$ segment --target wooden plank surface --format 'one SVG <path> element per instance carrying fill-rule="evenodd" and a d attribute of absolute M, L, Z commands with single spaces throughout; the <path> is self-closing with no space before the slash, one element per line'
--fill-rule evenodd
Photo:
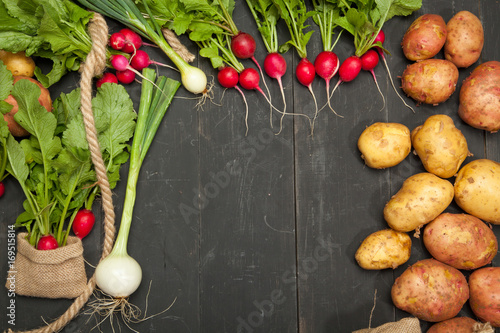
<path fill-rule="evenodd" d="M 216 84 L 212 101 L 197 110 L 195 101 L 182 87 L 174 100 L 152 146 L 141 173 L 128 252 L 141 263 L 144 276 L 142 286 L 129 300 L 153 317 L 126 327 L 119 319 L 112 328 L 109 321 L 90 314 L 89 306 L 62 331 L 67 333 L 96 331 L 111 332 L 120 323 L 122 331 L 157 332 L 344 332 L 375 326 L 409 316 L 392 305 L 390 290 L 395 279 L 412 263 L 430 256 L 419 239 L 412 237 L 412 256 L 406 264 L 395 270 L 365 271 L 356 264 L 354 254 L 362 240 L 371 233 L 387 227 L 382 214 L 383 207 L 407 177 L 424 170 L 418 157 L 411 154 L 399 165 L 383 171 L 365 167 L 355 143 L 364 128 L 377 121 L 403 123 L 412 130 L 429 116 L 438 113 L 449 114 L 466 137 L 473 156 L 465 161 L 484 157 L 500 161 L 499 134 L 484 133 L 467 125 L 458 118 L 458 88 L 473 68 L 461 69 L 457 92 L 447 101 L 437 106 L 419 105 L 403 96 L 416 112 L 406 107 L 393 90 L 386 69 L 380 64 L 375 70 L 385 105 L 370 74 L 363 71 L 355 81 L 339 85 L 331 104 L 340 117 L 326 108 L 319 113 L 313 135 L 304 117 L 286 116 L 279 134 L 279 115 L 274 111 L 270 126 L 270 107 L 264 97 L 255 91 L 245 91 L 249 112 L 247 134 L 243 98 L 236 90 L 224 91 Z M 424 1 L 422 8 L 409 17 L 394 17 L 385 26 L 388 67 L 401 95 L 399 75 L 410 62 L 404 58 L 400 45 L 405 30 L 415 18 L 425 13 L 439 13 L 447 21 L 459 10 L 468 10 L 480 17 L 485 29 L 485 45 L 480 62 L 500 59 L 500 44 L 498 16 L 500 3 L 495 0 Z M 38 327 L 62 314 L 72 301 L 66 300 L 47 300 L 18 296 L 16 300 L 16 327 L 9 326 L 5 314 L 0 318 L 0 328 L 26 329 Z M 289 66 L 283 82 L 288 110 L 313 116 L 315 108 L 311 93 L 294 78 L 294 69 L 300 59 L 293 49 L 285 54 Z M 22 192 L 12 179 L 6 179 L 6 196 L 0 198 L 0 242 L 4 253 L 7 229 L 21 211 Z M 261 64 L 266 53 L 245 3 L 238 1 L 233 15 L 240 29 L 254 34 L 258 46 L 256 57 Z M 84 242 L 89 276 L 100 255 L 102 231 L 96 229 Z M 341 61 L 353 53 L 352 38 L 346 32 L 334 49 Z M 78 77 L 75 73 L 53 88 L 52 95 L 78 86 Z M 125 184 L 121 181 L 115 190 L 114 200 L 118 224 L 121 213 Z M 318 79 L 312 85 L 318 105 L 323 106 L 326 100 L 325 83 Z M 273 104 L 283 107 L 277 83 L 266 77 Z M 308 47 L 310 61 L 321 51 L 319 32 L 315 32 Z M 205 58 L 197 57 L 196 65 L 210 75 L 217 75 Z M 5 282 L 7 259 L 4 254 L 0 258 L 0 278 Z M 136 84 L 127 87 L 137 106 L 140 87 Z M 0 299 L 0 307 L 5 309 L 9 301 L 4 290 Z M 156 60 L 165 59 L 158 50 L 150 49 Z M 467 304 L 459 314 L 473 316 Z M 280 25 L 280 40 L 287 38 L 287 31 Z M 195 53 L 197 47 L 185 39 L 181 39 Z M 97 204 L 94 209 L 100 221 L 103 216 Z M 431 323 L 420 322 L 424 333 Z M 447 211 L 460 212 L 453 203 Z M 123 167 L 121 179 L 126 179 L 127 168 Z M 492 265 L 499 266 L 500 259 L 496 257 Z M 500 229 L 494 226 L 495 235 L 500 236 Z M 255 66 L 248 60 L 243 62 L 248 67 Z M 174 76 L 171 71 L 159 71 Z M 111 28 L 119 27 L 110 21 Z"/>

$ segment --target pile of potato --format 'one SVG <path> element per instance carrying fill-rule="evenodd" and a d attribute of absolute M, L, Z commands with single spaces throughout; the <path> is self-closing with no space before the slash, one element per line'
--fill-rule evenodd
<path fill-rule="evenodd" d="M 410 26 L 403 37 L 402 44 L 403 52 L 408 60 L 415 61 L 404 70 L 401 79 L 402 88 L 405 93 L 419 103 L 436 105 L 445 101 L 455 92 L 459 74 L 459 68 L 467 68 L 477 62 L 480 57 L 484 43 L 484 31 L 480 20 L 473 14 L 467 11 L 460 11 L 446 23 L 440 15 L 434 14 L 425 14 L 417 18 Z M 470 126 L 492 132 L 500 130 L 500 61 L 491 61 L 479 65 L 463 83 L 460 92 L 459 116 Z M 442 49 L 444 53 L 444 59 L 435 58 Z"/>
<path fill-rule="evenodd" d="M 465 319 L 455 318 L 467 300 L 479 320 L 500 328 L 500 267 L 489 267 L 498 250 L 498 241 L 489 224 L 500 225 L 500 163 L 486 159 L 477 159 L 464 165 L 465 158 L 470 155 L 466 139 L 449 116 L 442 114 L 429 116 L 424 123 L 410 131 L 405 125 L 394 123 L 375 123 L 364 130 L 358 138 L 358 147 L 365 162 L 371 168 L 382 169 L 397 165 L 405 159 L 412 149 L 421 161 L 426 171 L 415 174 L 406 179 L 397 193 L 386 203 L 383 213 L 389 228 L 375 232 L 367 237 L 358 248 L 355 258 L 361 267 L 368 270 L 393 269 L 407 262 L 411 254 L 411 239 L 408 233 L 413 232 L 415 237 L 422 237 L 425 246 L 432 258 L 421 260 L 410 266 L 395 280 L 391 294 L 395 306 L 425 321 L 440 323 L 441 327 L 448 328 L 458 324 L 454 321 L 471 322 Z M 459 214 L 444 212 L 453 201 L 464 211 Z M 468 282 L 461 270 L 473 271 Z M 454 183 L 449 179 L 455 176 Z"/>

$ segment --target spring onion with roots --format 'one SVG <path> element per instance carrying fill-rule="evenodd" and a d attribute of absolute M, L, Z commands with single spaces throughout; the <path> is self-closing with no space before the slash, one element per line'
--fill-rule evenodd
<path fill-rule="evenodd" d="M 120 306 L 139 287 L 142 277 L 142 269 L 135 259 L 128 255 L 127 248 L 128 237 L 131 225 L 136 195 L 136 190 L 140 169 L 159 126 L 180 84 L 179 82 L 161 75 L 156 80 L 156 74 L 153 69 L 145 68 L 142 73 L 147 79 L 142 82 L 139 110 L 130 155 L 130 163 L 120 228 L 113 248 L 110 254 L 98 264 L 95 272 L 97 285 L 103 293 L 116 298 L 115 306 L 110 307 L 112 311 L 123 308 Z"/>
<path fill-rule="evenodd" d="M 207 78 L 204 72 L 200 69 L 190 65 L 167 43 L 162 33 L 161 28 L 151 14 L 149 21 L 145 18 L 133 0 L 116 0 L 111 2 L 104 0 L 77 0 L 83 5 L 90 9 L 115 20 L 125 25 L 139 34 L 150 40 L 160 48 L 170 59 L 180 71 L 182 84 L 189 92 L 196 94 L 201 93 L 205 95 L 207 92 Z M 148 11 L 147 3 L 143 2 L 144 6 Z"/>

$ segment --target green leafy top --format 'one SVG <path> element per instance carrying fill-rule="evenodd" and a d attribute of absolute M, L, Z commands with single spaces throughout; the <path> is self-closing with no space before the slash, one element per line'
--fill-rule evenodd
<path fill-rule="evenodd" d="M 69 71 L 76 71 L 85 59 L 91 48 L 91 40 L 86 30 L 87 25 L 94 14 L 67 0 L 0 0 L 0 49 L 14 52 L 25 51 L 27 56 L 37 56 L 50 59 L 53 65 L 48 74 L 44 74 L 37 66 L 35 74 L 38 80 L 47 88 L 61 79 L 61 77 Z"/>
<path fill-rule="evenodd" d="M 279 19 L 279 14 L 277 8 L 271 0 L 246 0 L 248 6 L 256 23 L 261 36 L 268 53 L 274 53 L 278 52 L 279 48 L 276 25 Z"/>
<path fill-rule="evenodd" d="M 420 9 L 423 1 L 420 0 L 337 0 L 338 7 L 343 13 L 337 21 L 337 24 L 354 36 L 354 42 L 357 56 L 361 56 L 370 48 L 376 46 L 383 46 L 379 43 L 375 45 L 373 42 L 386 21 L 396 16 L 406 16 L 411 14 L 416 10 Z"/>
<path fill-rule="evenodd" d="M 231 38 L 239 33 L 238 29 L 232 18 L 232 14 L 235 6 L 235 0 L 217 0 L 213 1 L 205 0 L 147 0 L 140 3 L 143 12 L 146 12 L 146 6 L 150 10 L 156 21 L 161 23 L 165 27 L 175 32 L 177 35 L 188 34 L 189 39 L 196 43 L 200 48 L 200 55 L 211 60 L 213 68 L 219 68 L 225 65 L 231 66 L 240 72 L 245 68 L 235 56 L 232 51 L 230 46 Z"/>
<path fill-rule="evenodd" d="M 340 17 L 340 8 L 336 5 L 336 1 L 332 0 L 313 0 L 313 4 L 315 12 L 313 19 L 320 29 L 320 32 L 324 51 L 332 51 L 336 43 L 332 43 L 332 38 L 334 34 L 335 29 L 338 25 L 337 22 Z M 340 32 L 337 39 L 337 41 L 340 36 Z"/>
<path fill-rule="evenodd" d="M 307 58 L 307 51 L 306 47 L 311 37 L 313 30 L 304 33 L 304 30 L 310 26 L 306 24 L 307 19 L 316 13 L 313 11 L 308 11 L 303 0 L 272 0 L 278 10 L 280 18 L 284 20 L 290 33 L 291 39 L 279 47 L 279 51 L 282 53 L 287 52 L 290 47 L 294 47 L 301 58 Z"/>
<path fill-rule="evenodd" d="M 9 134 L 6 121 L 0 121 L 0 133 L 7 133 L 4 147 L 8 161 L 6 169 L 19 183 L 26 197 L 23 206 L 25 211 L 18 216 L 16 225 L 27 229 L 30 235 L 30 241 L 34 246 L 41 235 L 53 234 L 61 245 L 65 244 L 76 211 L 83 206 L 90 208 L 95 197 L 99 193 L 99 189 L 86 138 L 83 120 L 80 110 L 80 96 L 78 88 L 67 94 L 63 94 L 54 101 L 53 111 L 48 113 L 38 101 L 40 89 L 36 84 L 26 80 L 19 80 L 12 88 L 11 93 L 18 102 L 19 110 L 13 118 L 29 132 L 30 136 L 19 141 Z M 119 167 L 128 160 L 128 143 L 134 132 L 136 115 L 131 99 L 123 86 L 112 84 L 103 84 L 92 101 L 96 114 L 95 121 L 103 157 L 106 164 L 111 187 L 114 187 L 119 179 Z M 0 81 L 6 76 L 6 69 L 0 66 Z"/>

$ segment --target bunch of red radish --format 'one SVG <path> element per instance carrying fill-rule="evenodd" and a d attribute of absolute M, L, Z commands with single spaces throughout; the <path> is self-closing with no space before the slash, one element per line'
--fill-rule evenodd
<path fill-rule="evenodd" d="M 124 28 L 119 31 L 112 34 L 109 39 L 109 46 L 115 50 L 121 51 L 130 55 L 128 59 L 125 55 L 119 54 L 113 55 L 110 60 L 111 64 L 116 71 L 116 75 L 110 72 L 105 72 L 101 78 L 97 81 L 96 86 L 99 87 L 104 83 L 109 82 L 116 83 L 129 84 L 134 81 L 138 72 L 152 64 L 167 66 L 151 60 L 147 52 L 140 49 L 142 46 L 151 44 L 144 43 L 140 35 L 128 28 Z"/>
<path fill-rule="evenodd" d="M 73 232 L 78 238 L 82 239 L 88 235 L 91 231 L 95 223 L 95 215 L 91 210 L 83 208 L 79 210 L 75 216 L 71 227 Z M 51 233 L 43 236 L 38 240 L 37 245 L 37 250 L 50 250 L 58 248 L 59 244 L 55 237 Z"/>
<path fill-rule="evenodd" d="M 328 93 L 328 100 L 329 100 L 338 86 L 343 82 L 349 82 L 353 80 L 358 76 L 362 69 L 371 73 L 376 83 L 377 83 L 376 77 L 373 70 L 379 64 L 379 53 L 382 58 L 383 56 L 383 51 L 378 47 L 376 46 L 370 49 L 360 57 L 353 55 L 345 59 L 339 67 L 339 59 L 334 52 L 326 51 L 319 53 L 314 62 L 314 69 L 318 75 L 326 81 L 327 91 L 329 88 L 329 82 L 335 75 L 338 70 L 339 80 L 331 93 Z M 314 78 L 314 74 L 309 74 L 308 79 L 304 84 L 298 76 L 302 75 L 297 67 L 297 78 L 303 85 L 311 84 Z M 385 34 L 381 29 L 373 42 L 374 44 L 378 42 L 383 43 L 385 40 Z M 298 68 L 301 64 L 299 62 Z"/>

